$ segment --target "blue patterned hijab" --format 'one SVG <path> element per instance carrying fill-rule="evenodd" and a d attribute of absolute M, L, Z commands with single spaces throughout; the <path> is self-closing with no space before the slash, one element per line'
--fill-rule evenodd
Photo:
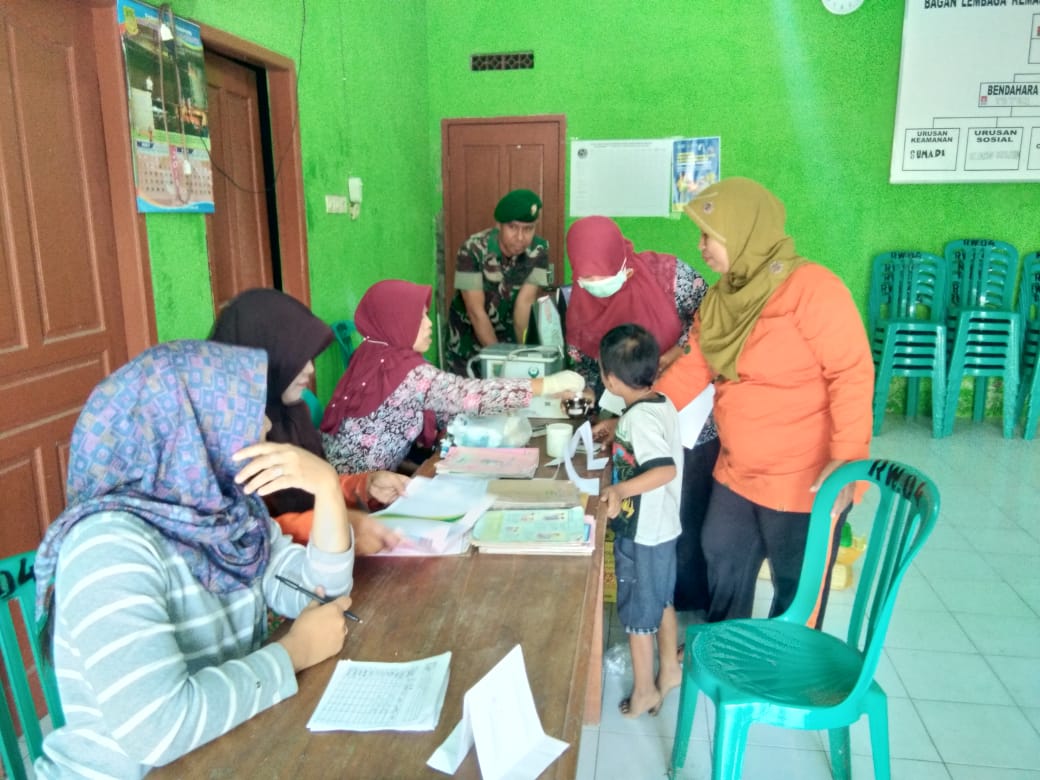
<path fill-rule="evenodd" d="M 37 612 L 41 617 L 48 607 L 61 544 L 74 524 L 98 512 L 121 511 L 133 514 L 159 531 L 207 591 L 225 593 L 247 586 L 263 573 L 269 558 L 268 514 L 261 500 L 245 495 L 232 479 L 242 465 L 231 462 L 233 452 L 261 440 L 267 389 L 265 352 L 198 340 L 163 343 L 146 351 L 102 381 L 92 392 L 73 430 L 67 485 L 67 507 L 48 529 L 36 556 Z"/>

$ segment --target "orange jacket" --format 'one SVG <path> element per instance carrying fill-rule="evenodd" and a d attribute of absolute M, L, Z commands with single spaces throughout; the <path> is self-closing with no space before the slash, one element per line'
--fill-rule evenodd
<path fill-rule="evenodd" d="M 344 474 L 339 476 L 342 492 L 347 506 L 367 511 L 369 498 L 367 490 L 367 484 L 368 472 L 356 474 Z M 286 513 L 274 518 L 284 532 L 292 537 L 294 541 L 306 545 L 309 540 L 314 514 L 313 509 L 307 511 Z"/>
<path fill-rule="evenodd" d="M 863 325 L 848 289 L 838 277 L 821 265 L 803 264 L 774 292 L 761 313 L 738 359 L 739 383 L 717 378 L 714 412 L 722 448 L 714 470 L 714 478 L 751 502 L 779 511 L 809 512 L 815 495 L 808 490 L 829 460 L 852 460 L 868 457 L 872 427 L 873 361 Z M 681 409 L 712 381 L 713 374 L 698 346 L 699 313 L 690 331 L 690 350 L 673 363 L 655 385 Z"/>

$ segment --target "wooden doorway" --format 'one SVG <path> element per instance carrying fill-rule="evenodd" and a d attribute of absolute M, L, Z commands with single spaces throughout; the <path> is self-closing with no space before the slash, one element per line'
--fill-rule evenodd
<path fill-rule="evenodd" d="M 46 528 L 65 506 L 64 486 L 71 432 L 88 394 L 103 377 L 156 339 L 142 218 L 137 213 L 128 146 L 129 128 L 121 48 L 112 3 L 71 1 L 5 0 L 0 15 L 0 258 L 0 491 L 5 501 L 0 558 L 37 547 Z"/>
<path fill-rule="evenodd" d="M 207 215 L 207 246 L 214 306 L 217 313 L 232 298 L 243 290 L 255 287 L 274 287 L 281 277 L 276 238 L 272 242 L 268 206 L 268 188 L 261 125 L 263 119 L 258 81 L 263 72 L 213 51 L 205 50 L 205 65 L 208 97 L 209 141 L 213 175 L 214 213 Z"/>
<path fill-rule="evenodd" d="M 206 52 L 211 152 L 213 162 L 215 214 L 207 216 L 207 240 L 214 305 L 216 310 L 242 290 L 257 286 L 276 287 L 309 305 L 310 295 L 296 91 L 296 72 L 293 60 L 214 28 L 199 25 Z"/>
<path fill-rule="evenodd" d="M 446 309 L 454 294 L 454 276 L 457 251 L 467 237 L 494 224 L 493 210 L 499 199 L 512 189 L 525 188 L 538 193 L 543 202 L 543 210 L 535 231 L 549 241 L 553 284 L 561 284 L 563 277 L 563 245 L 566 123 L 564 115 L 442 120 L 442 164 L 444 215 L 444 280 L 442 297 L 442 322 L 446 322 Z"/>

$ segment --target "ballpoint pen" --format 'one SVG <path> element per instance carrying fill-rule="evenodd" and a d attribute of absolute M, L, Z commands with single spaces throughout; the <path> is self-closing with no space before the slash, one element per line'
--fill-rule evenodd
<path fill-rule="evenodd" d="M 280 575 L 275 575 L 277 580 L 287 586 L 324 604 L 335 600 L 335 597 L 324 596 L 320 596 L 316 593 L 289 579 Z M 363 622 L 361 618 L 349 610 L 344 610 L 344 616 L 350 620 L 360 623 Z"/>

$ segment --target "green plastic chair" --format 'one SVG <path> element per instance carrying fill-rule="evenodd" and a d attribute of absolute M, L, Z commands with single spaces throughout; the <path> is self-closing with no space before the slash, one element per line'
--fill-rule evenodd
<path fill-rule="evenodd" d="M 945 314 L 946 284 L 946 263 L 940 256 L 925 252 L 901 251 L 878 254 L 873 260 L 868 315 L 868 324 L 876 376 L 873 405 L 874 435 L 880 434 L 892 378 L 907 377 L 907 395 L 906 414 L 908 418 L 919 412 L 919 382 L 923 377 L 931 380 L 932 435 L 937 438 L 943 436 L 943 413 L 946 401 L 947 352 Z"/>
<path fill-rule="evenodd" d="M 302 400 L 307 404 L 312 422 L 315 428 L 319 427 L 323 416 L 324 410 L 323 406 L 315 394 L 310 390 L 305 388 L 302 393 Z"/>
<path fill-rule="evenodd" d="M 947 309 L 949 366 L 944 414 L 944 434 L 952 433 L 962 381 L 965 376 L 974 377 L 973 420 L 981 421 L 985 412 L 986 385 L 989 378 L 1000 377 L 1003 381 L 1003 434 L 1006 439 L 1013 436 L 1018 407 L 1019 367 L 1022 334 L 1020 316 L 1013 308 L 1019 261 L 1017 250 L 1006 242 L 986 239 L 963 239 L 948 243 L 944 250 L 948 266 L 950 294 Z"/>
<path fill-rule="evenodd" d="M 1019 291 L 1019 304 L 1018 309 L 1021 320 L 1023 333 L 1023 345 L 1021 361 L 1021 374 L 1022 382 L 1020 391 L 1019 410 L 1025 415 L 1023 439 L 1033 439 L 1037 432 L 1037 427 L 1040 420 L 1040 252 L 1033 252 L 1023 257 L 1023 269 Z"/>
<path fill-rule="evenodd" d="M 0 561 L 0 595 L 3 607 L 0 611 L 0 651 L 3 661 L 5 679 L 14 703 L 13 712 L 6 697 L 0 694 L 0 737 L 6 777 L 24 780 L 27 776 L 18 739 L 19 726 L 27 748 L 30 762 L 42 755 L 42 734 L 33 694 L 33 688 L 40 688 L 54 728 L 65 725 L 52 666 L 44 660 L 38 640 L 38 627 L 34 616 L 36 584 L 33 572 L 35 552 L 27 552 Z M 31 650 L 32 664 L 28 666 L 22 648 L 26 643 Z"/>
<path fill-rule="evenodd" d="M 347 368 L 351 357 L 355 348 L 354 341 L 354 335 L 358 333 L 353 321 L 348 319 L 334 321 L 331 326 L 335 337 L 340 349 L 344 372 Z"/>
<path fill-rule="evenodd" d="M 939 511 L 939 495 L 931 480 L 907 465 L 887 460 L 862 460 L 841 466 L 824 482 L 813 504 L 804 562 L 795 599 L 787 612 L 773 619 L 742 619 L 688 627 L 678 717 L 672 754 L 672 777 L 684 765 L 698 696 L 702 690 L 716 708 L 712 780 L 737 780 L 741 774 L 747 734 L 752 723 L 811 730 L 829 730 L 832 772 L 837 779 L 848 780 L 851 773 L 849 726 L 865 714 L 869 719 L 875 778 L 886 780 L 891 777 L 886 694 L 874 678 L 899 587 L 906 572 L 933 528 Z M 869 481 L 881 492 L 864 556 L 846 640 L 807 627 L 814 613 L 820 583 L 824 575 L 831 536 L 831 508 L 841 488 L 852 481 Z"/>

